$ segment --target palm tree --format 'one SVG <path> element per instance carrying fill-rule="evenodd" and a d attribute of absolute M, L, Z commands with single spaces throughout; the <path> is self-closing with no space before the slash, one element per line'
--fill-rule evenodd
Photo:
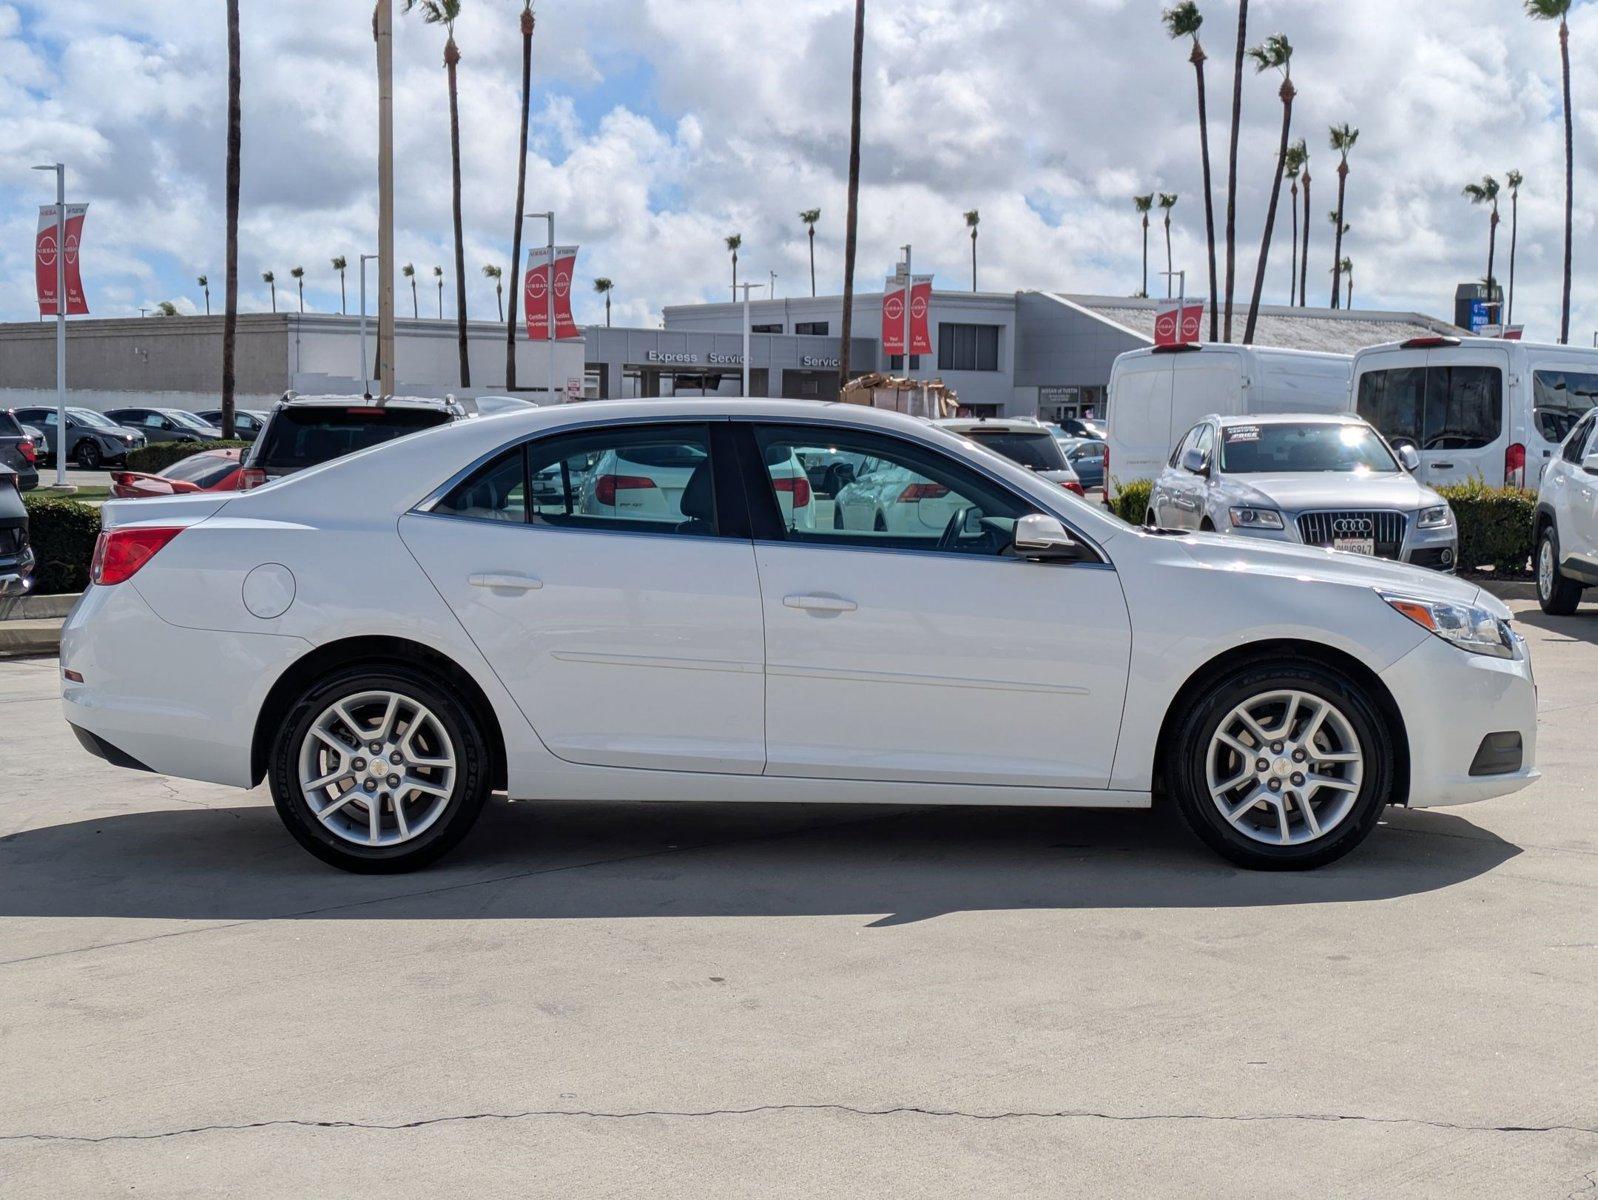
<path fill-rule="evenodd" d="M 1346 278 L 1345 301 L 1345 308 L 1352 309 L 1353 280 L 1353 265 L 1351 259 L 1345 256 L 1340 261 L 1340 271 Z"/>
<path fill-rule="evenodd" d="M 341 294 L 341 315 L 347 315 L 346 275 L 347 265 L 347 258 L 341 254 L 331 258 L 331 265 L 339 273 Z"/>
<path fill-rule="evenodd" d="M 1137 212 L 1141 215 L 1142 237 L 1142 285 L 1136 296 L 1143 298 L 1147 298 L 1147 271 L 1149 214 L 1154 202 L 1154 193 L 1143 195 L 1134 195 L 1133 200 Z"/>
<path fill-rule="evenodd" d="M 158 303 L 155 310 L 158 316 L 165 317 L 175 317 L 181 315 L 175 303 L 169 300 L 163 300 Z"/>
<path fill-rule="evenodd" d="M 1164 12 L 1163 17 L 1169 35 L 1173 38 L 1190 37 L 1193 43 L 1189 58 L 1195 70 L 1197 85 L 1197 102 L 1203 173 L 1205 212 L 1208 253 L 1210 312 L 1210 342 L 1218 341 L 1218 292 L 1215 227 L 1211 180 L 1211 167 L 1208 136 L 1204 63 L 1207 59 L 1197 36 L 1203 20 L 1194 0 L 1185 0 Z"/>
<path fill-rule="evenodd" d="M 1252 344 L 1257 323 L 1258 311 L 1262 298 L 1269 253 L 1279 201 L 1281 181 L 1285 173 L 1289 143 L 1292 107 L 1296 93 L 1290 73 L 1293 48 L 1284 34 L 1276 34 L 1268 37 L 1261 45 L 1251 48 L 1249 52 L 1259 73 L 1275 68 L 1284 74 L 1279 93 L 1282 104 L 1282 120 L 1276 168 L 1272 178 L 1271 193 L 1256 271 L 1256 276 L 1243 338 L 1244 344 Z"/>
<path fill-rule="evenodd" d="M 298 289 L 298 297 L 299 311 L 303 316 L 304 310 L 303 287 L 303 280 L 305 273 L 303 266 L 295 266 L 290 270 L 291 277 L 295 279 Z"/>
<path fill-rule="evenodd" d="M 1163 213 L 1163 220 L 1167 259 L 1167 299 L 1171 298 L 1171 288 L 1174 276 L 1172 255 L 1171 232 L 1172 217 L 1171 212 L 1179 198 L 1177 194 L 1160 193 L 1158 204 Z"/>
<path fill-rule="evenodd" d="M 851 118 L 846 217 L 844 290 L 840 332 L 839 381 L 840 392 L 849 379 L 855 265 L 856 261 L 860 157 L 863 46 L 864 42 L 865 0 L 855 0 L 851 86 Z"/>
<path fill-rule="evenodd" d="M 522 255 L 528 130 L 529 120 L 532 41 L 535 27 L 535 18 L 531 8 L 531 0 L 523 0 L 524 7 L 520 17 L 520 29 L 522 40 L 522 82 L 517 183 L 514 216 L 512 264 L 512 283 L 509 314 L 506 324 L 506 388 L 513 389 L 516 385 L 517 308 Z"/>
<path fill-rule="evenodd" d="M 1297 304 L 1298 282 L 1299 227 L 1298 186 L 1299 177 L 1304 171 L 1308 154 L 1306 142 L 1302 138 L 1289 147 L 1284 164 L 1284 171 L 1290 181 L 1290 205 L 1293 217 L 1293 230 L 1292 253 L 1290 264 L 1290 283 L 1289 304 Z"/>
<path fill-rule="evenodd" d="M 1246 33 L 1248 0 L 1239 0 L 1235 55 L 1228 172 L 1228 190 L 1226 232 L 1226 249 L 1224 341 L 1231 342 L 1235 273 L 1235 236 L 1238 150 L 1242 99 L 1243 67 L 1246 54 Z"/>
<path fill-rule="evenodd" d="M 460 54 L 453 35 L 454 26 L 461 13 L 462 0 L 404 0 L 403 12 L 407 14 L 419 7 L 425 23 L 443 25 L 447 34 L 443 58 L 447 76 L 452 162 L 452 206 L 457 302 L 457 332 L 460 387 L 470 387 L 463 231 L 460 139 L 457 75 Z"/>
<path fill-rule="evenodd" d="M 1311 177 L 1309 169 L 1310 153 L 1305 142 L 1301 141 L 1300 145 L 1304 148 L 1302 177 L 1303 189 L 1303 243 L 1300 251 L 1299 290 L 1298 302 L 1300 306 L 1307 306 L 1307 281 L 1311 224 Z"/>
<path fill-rule="evenodd" d="M 741 233 L 724 237 L 726 247 L 731 254 L 732 274 L 732 288 L 733 300 L 737 301 L 737 275 L 738 251 L 741 247 L 742 241 Z"/>
<path fill-rule="evenodd" d="M 438 319 L 442 320 L 442 297 L 444 285 L 442 267 L 436 265 L 432 269 L 432 274 L 435 279 L 437 287 Z"/>
<path fill-rule="evenodd" d="M 1512 169 L 1507 172 L 1506 183 L 1510 193 L 1511 203 L 1511 240 L 1509 282 L 1507 300 L 1507 311 L 1504 319 L 1506 326 L 1512 324 L 1518 228 L 1518 191 L 1523 182 L 1523 175 L 1517 170 Z"/>
<path fill-rule="evenodd" d="M 810 262 L 810 273 L 812 289 L 812 297 L 816 297 L 815 252 L 815 227 L 821 216 L 821 212 L 819 208 L 803 210 L 799 214 L 799 220 L 808 227 Z"/>
<path fill-rule="evenodd" d="M 611 293 L 614 287 L 613 281 L 607 277 L 601 277 L 594 280 L 594 290 L 603 296 L 605 301 L 606 323 L 607 328 L 611 327 Z"/>
<path fill-rule="evenodd" d="M 417 291 L 415 275 L 416 275 L 414 264 L 408 262 L 401 267 L 401 275 L 409 281 L 413 299 L 413 319 L 419 318 Z"/>
<path fill-rule="evenodd" d="M 1336 232 L 1334 248 L 1333 282 L 1331 300 L 1331 308 L 1339 308 L 1339 281 L 1342 258 L 1342 238 L 1346 228 L 1344 224 L 1346 181 L 1348 173 L 1348 155 L 1359 137 L 1359 131 L 1346 123 L 1330 128 L 1330 147 L 1341 155 L 1337 171 L 1339 179 L 1337 207 L 1332 218 Z"/>
<path fill-rule="evenodd" d="M 202 274 L 198 276 L 196 282 L 203 289 L 206 315 L 210 316 L 210 301 L 209 294 L 208 277 Z"/>
<path fill-rule="evenodd" d="M 275 299 L 275 273 L 269 270 L 262 273 L 261 277 L 262 281 L 267 283 L 271 290 L 271 311 L 276 314 Z"/>
<path fill-rule="evenodd" d="M 235 363 L 238 285 L 238 229 L 240 198 L 240 165 L 242 136 L 241 91 L 240 0 L 227 0 L 228 106 L 225 179 L 226 202 L 224 329 L 223 333 L 221 394 L 222 434 L 228 438 L 234 437 L 235 381 Z"/>
<path fill-rule="evenodd" d="M 980 220 L 979 210 L 973 209 L 964 213 L 964 218 L 966 225 L 970 232 L 972 265 L 972 290 L 974 294 L 977 290 L 977 249 L 978 227 Z"/>
<path fill-rule="evenodd" d="M 1557 20 L 1561 60 L 1563 92 L 1565 172 L 1564 270 L 1562 291 L 1561 344 L 1568 343 L 1569 335 L 1572 262 L 1573 152 L 1568 15 L 1573 0 L 1524 0 L 1526 13 L 1535 20 Z"/>
<path fill-rule="evenodd" d="M 1483 177 L 1480 183 L 1466 184 L 1462 193 L 1475 205 L 1485 204 L 1489 206 L 1489 251 L 1487 272 L 1485 278 L 1488 302 L 1492 303 L 1495 286 L 1494 271 L 1496 232 L 1499 223 L 1498 198 L 1500 186 L 1497 180 L 1490 175 Z M 1503 319 L 1500 312 L 1499 321 Z"/>
<path fill-rule="evenodd" d="M 482 273 L 485 277 L 494 281 L 498 308 L 500 319 L 504 319 L 502 268 L 494 264 L 485 264 L 482 268 Z"/>

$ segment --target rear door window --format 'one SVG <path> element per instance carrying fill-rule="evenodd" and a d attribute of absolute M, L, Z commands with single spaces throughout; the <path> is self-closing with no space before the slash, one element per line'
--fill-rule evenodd
<path fill-rule="evenodd" d="M 1546 369 L 1533 372 L 1533 392 L 1534 422 L 1538 432 L 1549 442 L 1561 443 L 1576 424 L 1598 401 L 1598 374 L 1552 369 Z"/>
<path fill-rule="evenodd" d="M 303 406 L 282 408 L 274 415 L 260 439 L 251 465 L 271 471 L 292 471 L 308 468 L 421 430 L 448 423 L 451 415 L 440 409 L 363 406 L 317 407 Z"/>
<path fill-rule="evenodd" d="M 1455 450 L 1483 448 L 1498 440 L 1503 430 L 1503 371 L 1495 366 L 1465 365 L 1430 365 L 1368 371 L 1359 378 L 1355 410 L 1389 439 L 1408 439 L 1424 450 Z"/>
<path fill-rule="evenodd" d="M 1422 445 L 1426 390 L 1426 368 L 1418 366 L 1367 372 L 1360 377 L 1356 402 L 1357 413 L 1390 439 L 1406 438 L 1418 447 Z"/>
<path fill-rule="evenodd" d="M 20 423 L 9 413 L 0 411 L 0 436 L 21 437 L 23 432 Z"/>

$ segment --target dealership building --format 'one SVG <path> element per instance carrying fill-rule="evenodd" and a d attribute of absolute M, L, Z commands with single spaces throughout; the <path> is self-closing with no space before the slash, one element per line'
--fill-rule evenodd
<path fill-rule="evenodd" d="M 750 390 L 754 394 L 823 400 L 837 396 L 843 300 L 836 296 L 669 306 L 660 329 L 587 327 L 580 338 L 554 344 L 516 340 L 516 393 L 537 401 L 741 394 L 746 310 L 749 316 Z M 928 321 L 932 353 L 909 359 L 911 376 L 943 379 L 972 413 L 1000 416 L 1104 416 L 1111 367 L 1118 354 L 1152 345 L 1157 303 L 1147 300 L 1039 291 L 996 293 L 933 291 Z M 68 402 L 100 409 L 136 405 L 211 408 L 219 401 L 222 317 L 77 319 L 68 322 Z M 239 403 L 262 408 L 285 391 L 352 393 L 363 388 L 361 364 L 375 354 L 375 321 L 369 322 L 364 343 L 358 316 L 286 313 L 241 315 L 237 347 Z M 468 349 L 473 388 L 460 388 L 458 334 L 454 320 L 397 320 L 396 363 L 400 390 L 415 395 L 506 393 L 506 326 L 496 322 L 469 322 Z M 1460 329 L 1419 313 L 1262 307 L 1254 340 L 1259 345 L 1350 354 L 1364 346 Z M 53 322 L 0 324 L 0 408 L 55 402 Z M 853 373 L 905 371 L 902 358 L 882 352 L 882 294 L 864 292 L 854 298 L 849 362 Z"/>

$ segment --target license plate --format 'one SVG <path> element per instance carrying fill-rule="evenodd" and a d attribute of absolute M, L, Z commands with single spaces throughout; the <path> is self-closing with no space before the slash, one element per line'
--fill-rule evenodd
<path fill-rule="evenodd" d="M 1369 556 L 1375 556 L 1375 543 L 1374 538 L 1361 538 L 1339 537 L 1333 539 L 1333 549 L 1340 551 Z"/>

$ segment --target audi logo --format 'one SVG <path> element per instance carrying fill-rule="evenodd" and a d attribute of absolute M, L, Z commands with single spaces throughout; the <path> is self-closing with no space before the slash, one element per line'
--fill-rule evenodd
<path fill-rule="evenodd" d="M 1373 521 L 1367 518 L 1339 518 L 1333 522 L 1333 535 L 1339 537 L 1366 537 L 1373 536 L 1374 530 Z"/>

